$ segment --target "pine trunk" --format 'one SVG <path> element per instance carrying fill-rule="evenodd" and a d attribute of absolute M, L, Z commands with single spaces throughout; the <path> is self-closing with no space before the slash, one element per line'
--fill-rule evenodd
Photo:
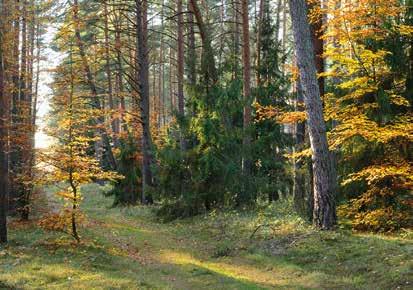
<path fill-rule="evenodd" d="M 183 9 L 182 0 L 177 1 L 178 25 L 178 36 L 177 40 L 178 52 L 178 60 L 177 58 L 178 68 L 178 113 L 181 118 L 185 116 L 184 105 L 184 48 L 184 32 Z M 182 132 L 180 132 L 180 146 L 182 151 L 185 151 L 185 142 L 184 137 Z"/>
<path fill-rule="evenodd" d="M 250 45 L 249 22 L 249 13 L 248 0 L 242 0 L 241 4 L 242 16 L 242 24 L 243 46 L 242 56 L 243 68 L 243 96 L 244 100 L 243 121 L 244 134 L 243 141 L 243 153 L 242 168 L 244 175 L 249 176 L 251 173 L 252 167 L 252 163 L 250 159 L 250 154 L 251 138 L 249 130 L 251 125 L 251 77 L 250 50 Z"/>
<path fill-rule="evenodd" d="M 2 0 L 2 11 L 0 11 L 1 18 L 0 21 L 0 243 L 7 243 L 7 221 L 8 199 L 8 171 L 7 148 L 8 133 L 7 130 L 7 113 L 8 103 L 5 91 L 5 70 L 3 48 L 3 34 L 5 26 L 4 20 L 7 14 L 5 9 L 7 9 Z"/>
<path fill-rule="evenodd" d="M 109 109 L 114 113 L 115 107 L 113 95 L 113 87 L 110 57 L 109 31 L 109 14 L 107 4 L 105 0 L 103 4 L 104 8 L 104 31 L 105 53 L 105 68 L 107 80 L 108 89 L 107 94 L 108 92 L 108 99 Z M 115 147 L 119 147 L 118 137 L 119 133 L 119 128 L 118 124 L 115 119 L 111 117 L 112 136 L 115 146 Z"/>
<path fill-rule="evenodd" d="M 152 142 L 150 128 L 149 86 L 149 65 L 147 43 L 147 29 L 146 25 L 147 19 L 147 15 L 146 10 L 147 4 L 146 0 L 136 0 L 136 15 L 137 39 L 136 43 L 137 57 L 137 63 L 136 67 L 138 68 L 137 77 L 137 82 L 139 90 L 139 100 L 141 123 L 143 132 L 142 133 L 142 148 L 143 154 L 142 177 L 142 203 L 147 203 L 151 198 L 148 192 L 151 186 L 153 186 L 153 178 L 151 166 L 152 164 Z"/>
<path fill-rule="evenodd" d="M 330 175 L 329 171 L 330 167 L 330 156 L 327 142 L 326 127 L 323 116 L 322 102 L 320 96 L 320 91 L 317 79 L 317 74 L 316 66 L 313 55 L 314 48 L 312 42 L 309 23 L 307 17 L 307 6 L 305 0 L 290 0 L 290 10 L 297 56 L 297 60 L 303 92 L 304 100 L 308 117 L 308 123 L 314 176 L 314 202 L 313 221 L 314 225 L 322 229 L 332 229 L 336 223 L 334 195 L 331 189 Z"/>
<path fill-rule="evenodd" d="M 204 77 L 207 88 L 216 83 L 218 79 L 217 71 L 215 62 L 214 51 L 212 47 L 212 42 L 210 34 L 205 24 L 200 10 L 198 4 L 197 0 L 190 0 L 191 10 L 194 14 L 199 31 L 203 47 L 201 65 L 201 69 L 204 75 Z"/>
<path fill-rule="evenodd" d="M 305 178 L 304 173 L 305 165 L 302 160 L 294 160 L 294 182 L 293 193 L 294 207 L 297 213 L 303 216 L 307 215 L 306 214 L 306 204 L 305 200 L 306 194 Z M 295 126 L 295 145 L 294 149 L 297 151 L 300 151 L 304 149 L 305 141 L 305 122 L 297 122 Z M 303 98 L 303 92 L 302 92 L 300 80 L 297 80 L 296 88 L 297 90 L 296 111 L 301 111 L 304 109 L 303 106 L 304 99 Z M 314 198 L 311 195 L 310 198 Z"/>
<path fill-rule="evenodd" d="M 78 13 L 79 9 L 78 0 L 74 0 L 73 9 L 73 18 L 75 30 L 75 37 L 79 51 L 82 62 L 83 67 L 86 78 L 87 85 L 88 85 L 91 92 L 91 99 L 93 107 L 100 111 L 102 108 L 101 101 L 100 103 L 96 86 L 89 64 L 84 47 L 84 44 L 81 38 L 80 29 L 80 22 Z M 101 141 L 106 150 L 107 157 L 110 165 L 113 170 L 117 168 L 116 160 L 113 154 L 112 150 L 112 146 L 110 145 L 110 141 L 105 129 L 99 129 L 99 133 L 101 137 Z M 96 123 L 99 127 L 105 122 L 104 117 L 100 116 L 96 119 Z"/>
<path fill-rule="evenodd" d="M 187 18 L 188 26 L 188 51 L 187 55 L 188 77 L 188 81 L 189 85 L 193 88 L 196 84 L 196 61 L 197 57 L 196 52 L 196 44 L 195 37 L 194 20 L 192 6 L 188 0 L 188 14 Z"/>

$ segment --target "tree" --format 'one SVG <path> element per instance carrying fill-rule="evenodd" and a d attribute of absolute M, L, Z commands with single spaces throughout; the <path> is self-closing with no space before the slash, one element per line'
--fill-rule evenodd
<path fill-rule="evenodd" d="M 396 230 L 411 223 L 411 195 L 413 175 L 412 156 L 412 109 L 413 102 L 407 80 L 411 77 L 411 70 L 407 61 L 413 31 L 409 23 L 399 22 L 408 11 L 397 1 L 362 1 L 347 3 L 338 9 L 335 2 L 331 2 L 322 12 L 330 15 L 327 22 L 328 34 L 324 37 L 327 47 L 325 54 L 333 65 L 325 75 L 331 78 L 334 90 L 326 96 L 325 109 L 327 119 L 336 121 L 336 126 L 331 130 L 330 143 L 332 148 L 341 152 L 342 156 L 340 160 L 341 190 L 351 201 L 340 208 L 341 214 L 351 218 L 354 229 L 381 231 Z"/>
<path fill-rule="evenodd" d="M 86 79 L 88 85 L 91 92 L 91 100 L 93 105 L 96 109 L 101 110 L 102 108 L 101 101 L 99 100 L 98 93 L 95 81 L 92 74 L 87 56 L 85 50 L 83 41 L 81 37 L 80 30 L 79 7 L 78 0 L 74 0 L 72 7 L 72 13 L 74 28 L 74 33 L 76 41 L 82 61 L 83 69 Z M 112 169 L 117 169 L 116 160 L 113 154 L 112 147 L 105 128 L 102 128 L 103 126 L 98 126 L 98 131 L 100 136 L 108 158 L 109 163 Z M 100 125 L 103 125 L 104 121 L 104 117 L 102 116 L 93 121 Z M 99 143 L 96 143 L 95 152 L 99 157 L 101 148 L 99 148 Z"/>
<path fill-rule="evenodd" d="M 203 74 L 204 78 L 205 85 L 208 89 L 212 85 L 217 83 L 218 77 L 215 60 L 214 52 L 212 46 L 212 41 L 210 33 L 206 26 L 197 2 L 196 0 L 190 0 L 191 10 L 194 14 L 201 38 L 203 48 L 201 62 L 201 70 Z"/>
<path fill-rule="evenodd" d="M 0 13 L 1 17 L 0 22 L 0 243 L 7 243 L 7 220 L 8 198 L 8 178 L 9 178 L 7 153 L 8 145 L 8 131 L 7 127 L 8 115 L 7 111 L 9 107 L 8 103 L 9 101 L 6 92 L 5 85 L 5 62 L 4 47 L 5 41 L 4 35 L 6 31 L 8 16 L 8 7 L 6 1 L 0 1 Z"/>
<path fill-rule="evenodd" d="M 249 131 L 250 129 L 252 116 L 251 115 L 251 80 L 250 45 L 249 22 L 249 9 L 248 0 L 242 0 L 241 4 L 242 18 L 243 52 L 242 50 L 243 72 L 243 96 L 244 100 L 243 125 L 244 129 L 243 146 L 243 163 L 242 167 L 245 175 L 251 174 L 252 167 L 252 163 L 249 157 L 249 151 L 251 144 L 251 137 Z"/>
<path fill-rule="evenodd" d="M 185 106 L 184 99 L 184 41 L 184 30 L 183 11 L 183 7 L 182 0 L 178 0 L 177 3 L 178 25 L 177 24 L 178 30 L 177 44 L 178 48 L 178 105 L 178 112 L 180 117 L 183 118 L 185 114 L 184 107 Z M 185 151 L 185 141 L 182 133 L 180 133 L 180 141 L 181 149 Z"/>
<path fill-rule="evenodd" d="M 115 110 L 115 103 L 113 93 L 113 86 L 112 77 L 110 48 L 109 37 L 109 14 L 108 5 L 105 0 L 103 4 L 104 8 L 104 34 L 105 56 L 105 70 L 107 79 L 107 83 L 108 89 L 107 89 L 109 108 L 113 114 Z M 119 145 L 118 139 L 119 131 L 119 124 L 111 115 L 111 119 L 112 138 L 116 147 L 120 146 Z"/>
<path fill-rule="evenodd" d="M 147 4 L 146 0 L 135 0 L 136 18 L 136 52 L 137 50 L 136 64 L 137 72 L 135 84 L 137 85 L 139 98 L 140 120 L 142 128 L 142 152 L 143 156 L 142 165 L 142 203 L 145 203 L 151 200 L 151 196 L 149 194 L 149 189 L 153 186 L 152 163 L 153 156 L 152 155 L 152 140 L 150 128 L 150 118 L 149 95 L 149 65 L 147 43 Z"/>
<path fill-rule="evenodd" d="M 80 82 L 81 78 L 75 76 L 74 69 L 75 63 L 73 59 L 73 53 L 71 47 L 68 66 L 60 67 L 54 83 L 54 89 L 55 93 L 52 100 L 51 124 L 47 129 L 47 133 L 56 140 L 46 153 L 41 156 L 41 161 L 48 165 L 49 171 L 43 178 L 44 182 L 58 185 L 59 190 L 56 194 L 68 202 L 66 206 L 58 216 L 47 217 L 40 224 L 47 229 L 57 229 L 65 231 L 70 227 L 70 235 L 79 242 L 80 238 L 78 231 L 78 222 L 81 217 L 80 204 L 82 199 L 81 192 L 81 186 L 96 180 L 105 180 L 114 181 L 122 177 L 112 171 L 105 171 L 100 167 L 99 160 L 94 156 L 88 153 L 90 144 L 100 137 L 90 137 L 92 132 L 96 130 L 95 126 L 84 126 L 88 124 L 95 124 L 94 117 L 103 113 L 95 107 L 90 107 L 87 101 L 83 96 L 84 92 L 75 90 L 75 84 Z"/>
<path fill-rule="evenodd" d="M 319 87 L 317 80 L 316 69 L 313 53 L 314 50 L 311 38 L 310 27 L 307 16 L 307 3 L 303 0 L 290 0 L 290 8 L 296 51 L 298 68 L 303 91 L 304 100 L 306 108 L 312 156 L 314 179 L 314 203 L 313 222 L 315 226 L 324 229 L 332 229 L 336 223 L 336 218 L 334 194 L 331 190 L 331 186 L 329 170 L 330 166 L 330 158 L 325 125 Z"/>

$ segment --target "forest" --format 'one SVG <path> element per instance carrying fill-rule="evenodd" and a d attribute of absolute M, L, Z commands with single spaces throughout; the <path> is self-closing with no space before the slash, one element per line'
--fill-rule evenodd
<path fill-rule="evenodd" d="M 0 289 L 413 289 L 413 0 L 0 0 Z"/>

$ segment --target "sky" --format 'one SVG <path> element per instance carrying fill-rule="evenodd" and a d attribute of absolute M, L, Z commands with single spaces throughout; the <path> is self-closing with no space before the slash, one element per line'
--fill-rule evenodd
<path fill-rule="evenodd" d="M 43 130 L 46 124 L 45 118 L 50 109 L 49 102 L 52 92 L 50 85 L 53 81 L 53 73 L 50 71 L 58 66 L 62 59 L 62 55 L 58 52 L 54 51 L 50 48 L 54 37 L 57 31 L 56 27 L 49 26 L 45 35 L 44 36 L 44 44 L 43 49 L 41 53 L 42 59 L 40 66 L 41 66 L 41 71 L 39 81 L 39 92 L 37 108 L 38 108 L 37 117 L 37 121 L 38 128 L 35 137 L 35 147 L 38 149 L 44 149 L 50 146 L 53 142 L 52 138 L 46 135 Z"/>

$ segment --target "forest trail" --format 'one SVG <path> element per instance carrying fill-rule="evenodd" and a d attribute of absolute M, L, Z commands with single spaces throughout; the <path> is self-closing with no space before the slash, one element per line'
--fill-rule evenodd
<path fill-rule="evenodd" d="M 316 232 L 298 220 L 280 211 L 283 206 L 272 209 L 274 217 L 273 230 L 263 228 L 250 240 L 251 233 L 259 221 L 256 216 L 248 214 L 218 213 L 170 223 L 159 223 L 149 207 L 110 208 L 112 199 L 104 197 L 96 185 L 90 185 L 83 189 L 85 199 L 81 206 L 87 216 L 80 230 L 82 242 L 79 246 L 67 236 L 57 233 L 46 233 L 37 227 L 35 222 L 24 224 L 12 222 L 14 228 L 10 246 L 0 251 L 0 289 L 297 289 L 397 289 L 407 289 L 413 283 L 411 269 L 412 263 L 408 262 L 413 250 L 412 241 L 406 238 L 372 235 L 356 236 L 347 232 L 327 233 Z M 56 206 L 51 191 L 47 194 L 49 205 Z"/>

